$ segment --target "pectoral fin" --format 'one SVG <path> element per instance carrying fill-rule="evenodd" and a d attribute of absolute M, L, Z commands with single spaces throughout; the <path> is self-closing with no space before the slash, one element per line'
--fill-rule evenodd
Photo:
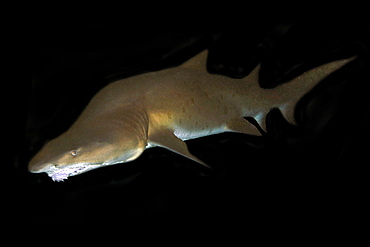
<path fill-rule="evenodd" d="M 151 133 L 149 135 L 149 142 L 152 146 L 153 144 L 170 150 L 176 153 L 186 157 L 203 165 L 209 168 L 212 168 L 191 154 L 188 149 L 186 143 L 174 135 L 169 129 L 164 128 L 162 129 L 157 129 Z"/>
<path fill-rule="evenodd" d="M 234 119 L 228 122 L 226 126 L 226 130 L 236 132 L 252 135 L 261 136 L 261 134 L 257 128 L 251 123 L 245 119 L 243 118 L 237 118 L 239 119 Z"/>

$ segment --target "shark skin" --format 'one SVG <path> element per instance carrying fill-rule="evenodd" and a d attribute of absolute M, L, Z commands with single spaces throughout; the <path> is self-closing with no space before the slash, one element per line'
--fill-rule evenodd
<path fill-rule="evenodd" d="M 28 167 L 30 172 L 37 173 L 45 172 L 55 181 L 62 181 L 67 178 L 97 168 L 131 161 L 139 157 L 146 148 L 158 146 L 173 151 L 205 166 L 210 167 L 189 152 L 185 140 L 226 132 L 236 132 L 252 135 L 261 135 L 258 129 L 243 117 L 253 117 L 262 129 L 266 131 L 266 116 L 272 108 L 278 108 L 289 123 L 295 124 L 294 115 L 295 106 L 300 99 L 326 77 L 355 58 L 339 60 L 322 65 L 306 72 L 291 81 L 271 89 L 261 89 L 258 83 L 259 65 L 248 76 L 242 79 L 236 79 L 214 74 L 209 74 L 206 69 L 207 50 L 206 50 L 178 67 L 143 74 L 111 83 L 96 94 L 76 121 L 69 130 L 45 145 L 31 160 Z"/>

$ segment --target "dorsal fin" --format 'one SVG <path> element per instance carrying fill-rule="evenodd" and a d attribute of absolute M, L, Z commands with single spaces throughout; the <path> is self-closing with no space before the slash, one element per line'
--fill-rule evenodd
<path fill-rule="evenodd" d="M 206 66 L 208 55 L 208 50 L 206 49 L 204 50 L 193 57 L 182 64 L 179 66 L 185 68 L 189 68 L 197 70 L 206 71 Z"/>

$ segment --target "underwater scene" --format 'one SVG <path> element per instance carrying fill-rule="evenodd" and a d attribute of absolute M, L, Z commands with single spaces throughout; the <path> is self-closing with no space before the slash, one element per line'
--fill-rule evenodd
<path fill-rule="evenodd" d="M 155 22 L 122 30 L 120 24 L 91 24 L 75 27 L 59 25 L 49 28 L 45 26 L 35 27 L 32 38 L 37 41 L 31 50 L 32 61 L 29 65 L 32 75 L 21 112 L 25 112 L 26 123 L 19 132 L 13 159 L 5 169 L 5 184 L 3 198 L 12 221 L 21 224 L 65 224 L 88 225 L 94 223 L 109 223 L 133 220 L 144 222 L 153 219 L 200 220 L 236 220 L 244 222 L 296 222 L 322 220 L 330 222 L 340 221 L 337 216 L 359 218 L 366 192 L 365 168 L 367 164 L 370 135 L 370 106 L 368 86 L 370 82 L 369 70 L 370 24 L 355 20 L 331 22 L 323 20 L 297 21 L 258 21 L 252 23 L 241 19 L 236 23 L 206 21 L 202 23 L 172 26 L 162 26 Z M 288 103 L 297 95 L 288 87 L 290 82 L 306 77 L 302 84 L 315 79 L 316 74 L 308 74 L 315 68 L 344 59 L 350 59 L 345 64 L 325 74 L 314 87 L 298 97 L 291 109 L 293 123 L 286 117 L 285 108 L 277 106 L 285 93 Z M 200 72 L 185 74 L 180 79 L 174 77 L 167 78 L 164 71 L 175 71 L 204 50 L 208 50 Z M 258 89 L 250 90 L 250 97 L 270 106 L 262 116 L 258 108 L 235 85 L 252 74 L 257 65 L 259 70 L 255 77 Z M 254 114 L 242 116 L 238 122 L 227 121 L 218 129 L 212 126 L 232 115 L 234 108 L 218 107 L 210 101 L 219 92 L 223 92 L 217 102 L 228 102 L 237 109 L 247 109 Z M 150 91 L 140 98 L 135 96 L 147 88 L 160 86 L 159 91 Z M 168 92 L 179 79 L 184 80 L 185 87 Z M 149 73 L 164 74 L 157 80 L 144 80 Z M 111 85 L 119 80 L 126 84 L 120 92 Z M 118 108 L 106 103 L 106 97 L 118 97 L 114 103 Z M 147 115 L 140 115 L 145 97 L 144 109 Z M 231 99 L 244 99 L 231 104 Z M 186 113 L 187 118 L 176 117 Z M 189 100 L 181 103 L 185 95 Z M 98 97 L 98 92 L 106 92 Z"/>

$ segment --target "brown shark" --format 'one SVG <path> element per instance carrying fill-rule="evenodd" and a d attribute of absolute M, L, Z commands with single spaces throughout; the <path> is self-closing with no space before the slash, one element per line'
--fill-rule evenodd
<path fill-rule="evenodd" d="M 111 83 L 96 94 L 76 121 L 65 133 L 47 143 L 35 156 L 29 163 L 29 171 L 36 173 L 46 172 L 55 181 L 61 181 L 67 178 L 99 167 L 132 161 L 142 154 L 146 148 L 157 146 L 165 148 L 184 156 L 203 165 L 208 166 L 189 152 L 185 140 L 196 138 L 228 131 L 237 132 L 253 135 L 261 135 L 257 128 L 243 117 L 253 117 L 262 129 L 266 130 L 266 115 L 272 108 L 278 108 L 289 122 L 294 124 L 294 111 L 296 104 L 302 97 L 327 76 L 353 59 L 351 58 L 328 63 L 308 71 L 291 81 L 271 89 L 261 89 L 258 83 L 259 65 L 248 76 L 242 79 L 235 79 L 219 75 L 206 73 L 206 50 L 178 67 L 143 74 Z"/>

